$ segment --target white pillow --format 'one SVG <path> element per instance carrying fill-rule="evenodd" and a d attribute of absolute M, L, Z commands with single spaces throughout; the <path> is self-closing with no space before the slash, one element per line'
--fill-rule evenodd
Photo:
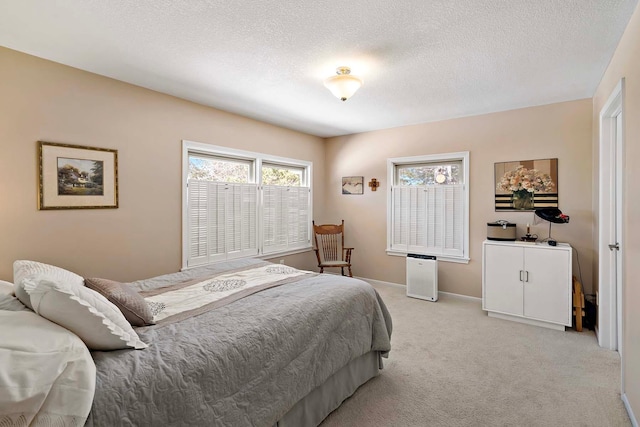
<path fill-rule="evenodd" d="M 33 309 L 28 293 L 24 289 L 22 282 L 24 278 L 36 274 L 45 274 L 52 280 L 62 283 L 66 283 L 74 287 L 80 287 L 84 286 L 84 281 L 83 277 L 62 268 L 38 262 L 26 260 L 16 260 L 13 265 L 15 294 L 21 302 L 31 309 Z"/>
<path fill-rule="evenodd" d="M 16 297 L 11 294 L 4 294 L 0 292 L 0 311 L 31 311 L 20 302 Z M 13 291 L 13 288 L 10 289 Z"/>
<path fill-rule="evenodd" d="M 0 295 L 10 295 L 14 293 L 14 284 L 12 283 L 0 280 Z"/>
<path fill-rule="evenodd" d="M 83 426 L 91 409 L 96 384 L 96 368 L 89 351 L 83 342 L 73 333 L 25 308 L 26 311 L 16 312 L 0 311 L 0 326 L 2 324 L 0 360 L 0 426 Z"/>
<path fill-rule="evenodd" d="M 148 347 L 139 338 L 118 308 L 104 297 L 96 292 L 83 286 L 75 286 L 64 281 L 53 280 L 48 274 L 36 274 L 22 279 L 22 284 L 32 303 L 34 311 L 43 317 L 66 328 L 80 337 L 90 350 L 114 350 L 128 348 L 142 349 Z"/>

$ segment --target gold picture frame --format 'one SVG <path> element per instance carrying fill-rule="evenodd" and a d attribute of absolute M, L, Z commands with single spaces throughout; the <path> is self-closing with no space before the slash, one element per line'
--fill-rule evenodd
<path fill-rule="evenodd" d="M 118 201 L 117 150 L 69 144 L 38 141 L 39 182 L 38 187 L 38 210 L 87 209 L 101 209 L 118 208 Z"/>

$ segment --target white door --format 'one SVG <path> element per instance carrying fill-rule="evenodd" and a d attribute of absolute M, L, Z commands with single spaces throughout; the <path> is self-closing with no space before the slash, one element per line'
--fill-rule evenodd
<path fill-rule="evenodd" d="M 571 326 L 571 314 L 569 289 L 567 285 L 571 279 L 571 274 L 569 270 L 570 260 L 570 254 L 568 250 L 536 248 L 525 248 L 524 302 L 524 316 L 535 319 L 564 325 Z"/>
<path fill-rule="evenodd" d="M 612 233 L 615 237 L 615 242 L 611 242 L 614 246 L 609 248 L 613 255 L 612 266 L 612 270 L 615 276 L 612 283 L 615 283 L 616 294 L 617 320 L 616 336 L 618 353 L 622 354 L 622 268 L 622 256 L 621 252 L 622 232 L 622 150 L 622 113 L 620 112 L 615 118 L 615 155 L 612 167 L 615 171 L 615 184 L 612 190 L 612 203 L 614 209 L 612 229 Z"/>
<path fill-rule="evenodd" d="M 622 155 L 624 142 L 624 80 L 623 78 L 613 91 L 600 113 L 599 190 L 599 223 L 598 246 L 599 255 L 598 266 L 599 272 L 598 323 L 597 328 L 599 344 L 603 347 L 618 351 L 622 354 L 622 297 L 624 285 L 623 268 L 623 257 L 621 253 L 624 249 L 624 234 L 622 218 L 623 194 L 624 183 L 623 178 L 624 159 Z"/>
<path fill-rule="evenodd" d="M 523 316 L 523 283 L 524 277 L 523 260 L 523 248 L 512 246 L 485 244 L 484 269 L 484 296 L 483 301 L 485 310 L 514 315 Z"/>

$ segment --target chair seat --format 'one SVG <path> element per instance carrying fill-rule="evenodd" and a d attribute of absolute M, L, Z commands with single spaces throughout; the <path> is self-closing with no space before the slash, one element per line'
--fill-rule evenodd
<path fill-rule="evenodd" d="M 336 267 L 347 266 L 350 264 L 345 261 L 337 260 L 335 261 L 326 261 L 321 264 L 322 266 L 327 267 Z"/>

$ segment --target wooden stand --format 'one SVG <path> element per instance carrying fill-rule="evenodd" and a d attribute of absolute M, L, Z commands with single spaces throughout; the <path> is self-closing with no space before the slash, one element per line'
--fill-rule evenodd
<path fill-rule="evenodd" d="M 577 332 L 582 332 L 582 319 L 585 315 L 585 305 L 584 294 L 582 289 L 582 285 L 578 279 L 573 275 L 573 314 L 575 317 L 575 328 Z"/>

